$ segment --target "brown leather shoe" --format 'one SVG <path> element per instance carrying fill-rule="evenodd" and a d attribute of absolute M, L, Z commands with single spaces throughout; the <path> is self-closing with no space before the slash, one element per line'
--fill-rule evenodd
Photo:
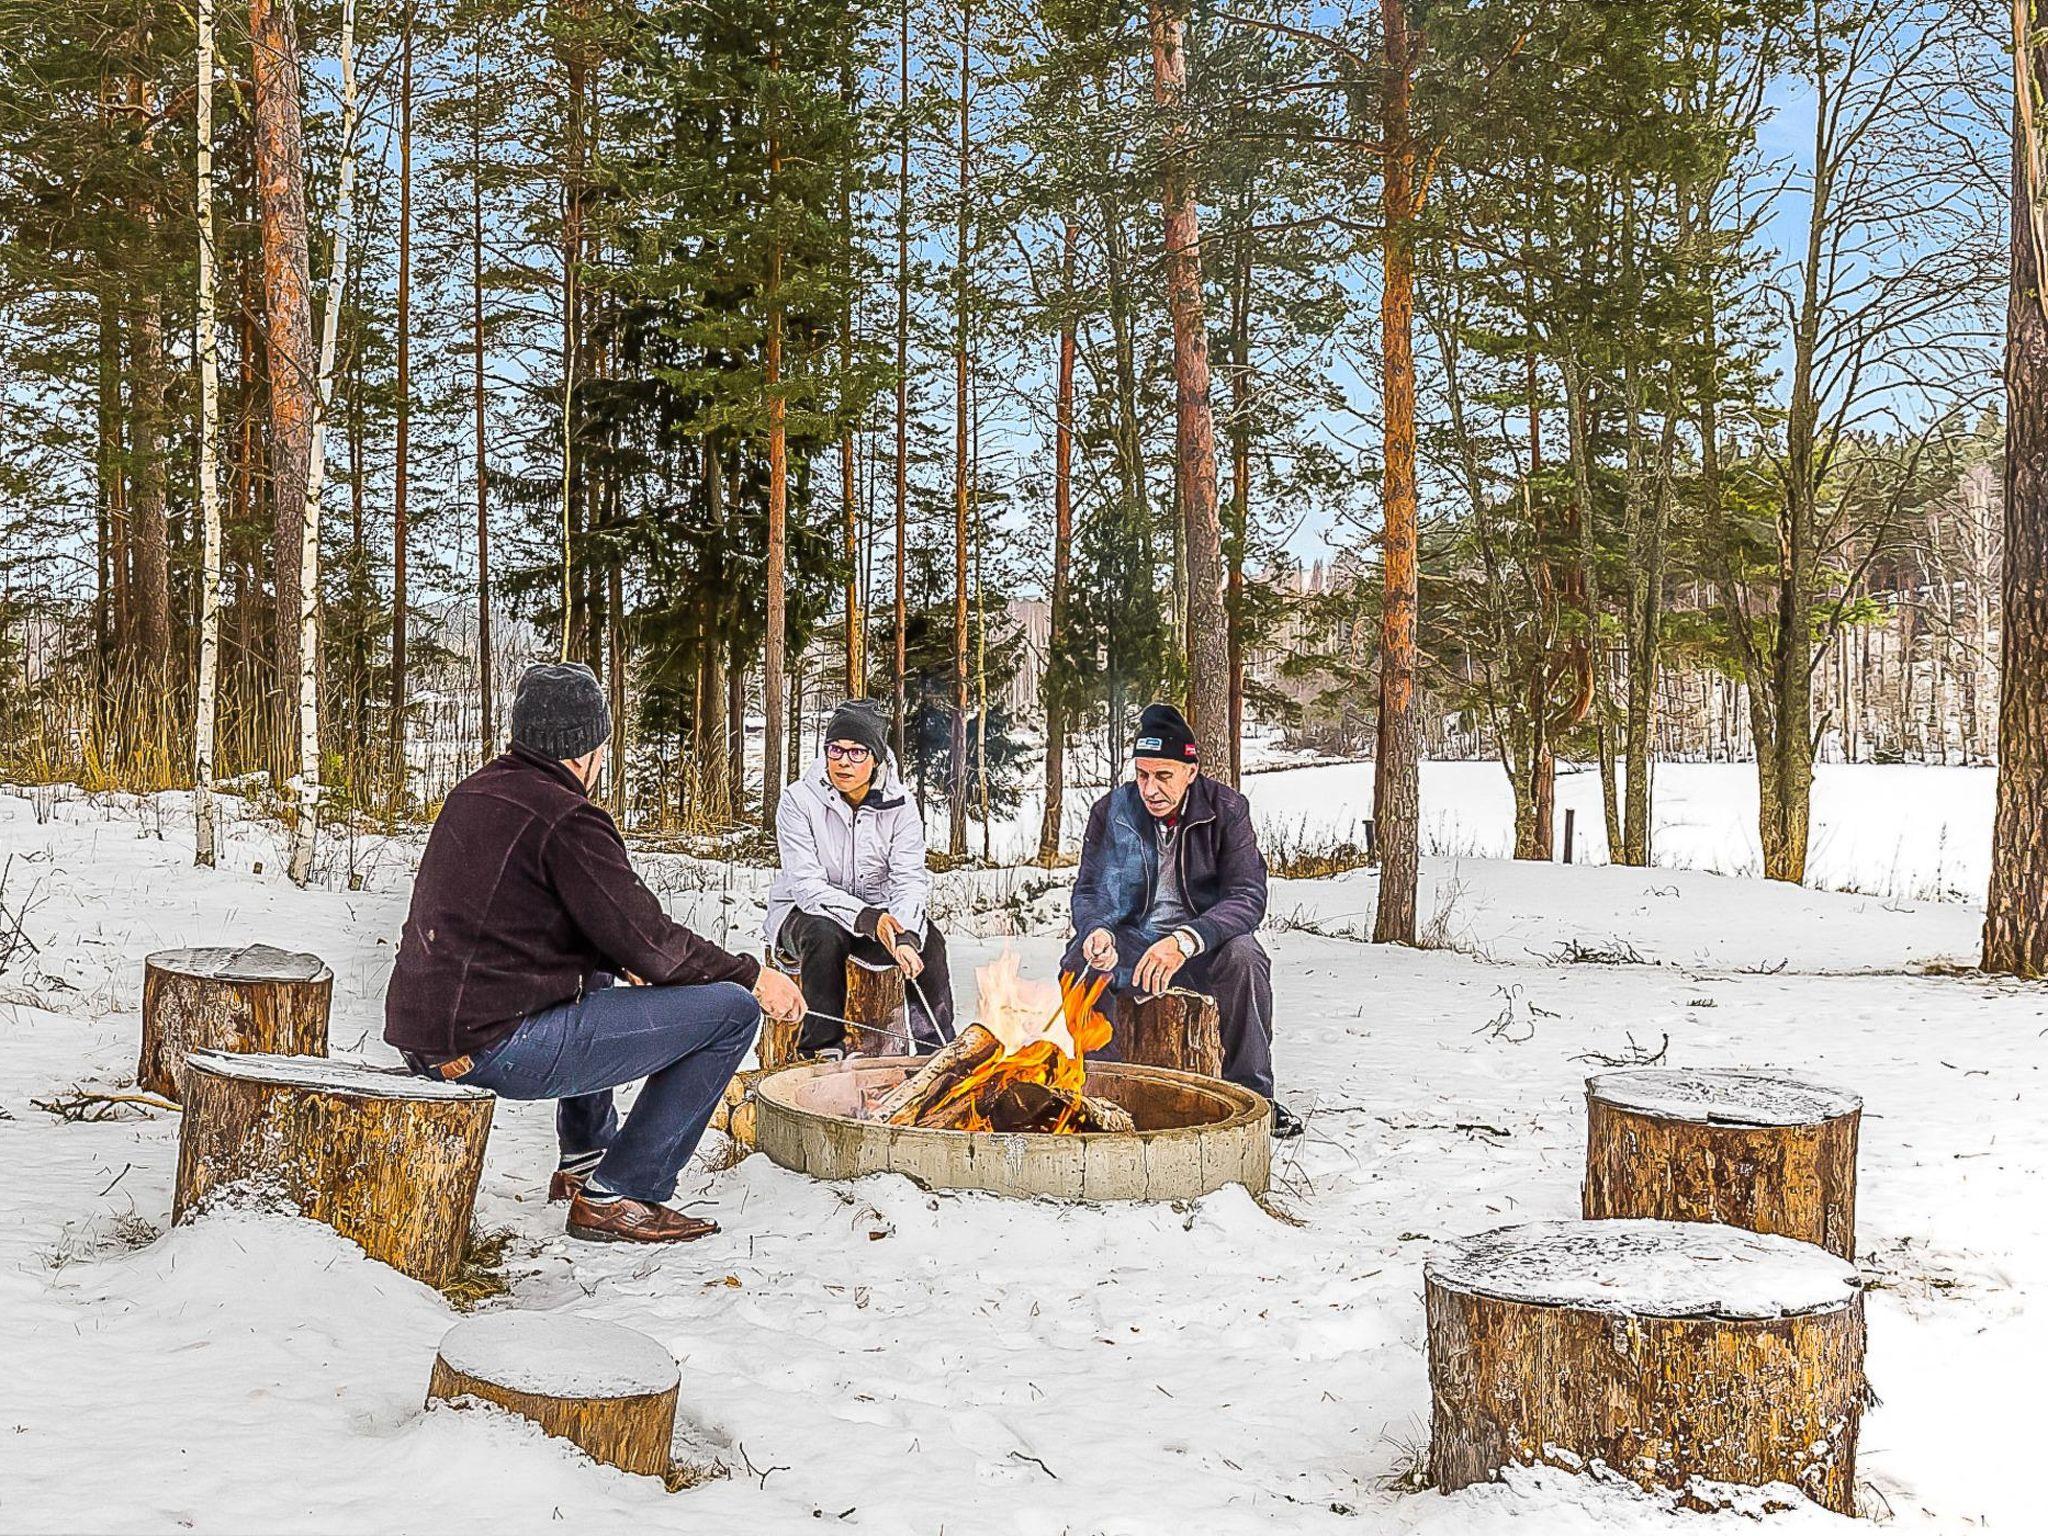
<path fill-rule="evenodd" d="M 579 1190 L 571 1203 L 567 1221 L 568 1235 L 588 1241 L 659 1243 L 690 1241 L 719 1232 L 718 1223 L 685 1215 L 666 1206 L 624 1198 L 601 1202 L 586 1199 Z"/>
<path fill-rule="evenodd" d="M 550 1204 L 568 1202 L 580 1194 L 588 1175 L 558 1168 L 551 1177 L 548 1187 L 547 1200 Z"/>

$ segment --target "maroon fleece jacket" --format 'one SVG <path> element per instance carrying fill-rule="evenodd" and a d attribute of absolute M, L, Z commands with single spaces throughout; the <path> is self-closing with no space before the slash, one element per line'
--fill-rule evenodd
<path fill-rule="evenodd" d="M 632 869 L 612 817 L 590 801 L 566 766 L 515 747 L 458 784 L 446 799 L 423 853 L 387 994 L 385 1040 L 434 1064 L 490 1047 L 530 1014 L 577 997 L 594 971 L 630 972 L 655 985 L 730 981 L 752 988 L 761 968 L 754 958 L 727 952 L 671 920 Z"/>

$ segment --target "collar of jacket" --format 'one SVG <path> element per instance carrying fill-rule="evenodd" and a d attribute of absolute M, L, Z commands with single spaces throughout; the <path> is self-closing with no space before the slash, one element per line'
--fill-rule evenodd
<path fill-rule="evenodd" d="M 548 757 L 520 744 L 514 743 L 508 749 L 507 756 L 523 765 L 547 773 L 584 798 L 588 798 L 588 790 L 569 769 L 566 763 Z"/>
<path fill-rule="evenodd" d="M 815 760 L 810 776 L 824 793 L 828 804 L 851 820 L 863 809 L 881 811 L 899 808 L 905 803 L 905 797 L 897 777 L 893 753 L 886 752 L 877 762 L 875 778 L 871 781 L 868 793 L 859 806 L 855 806 L 831 783 L 827 769 L 827 760 L 821 752 Z"/>

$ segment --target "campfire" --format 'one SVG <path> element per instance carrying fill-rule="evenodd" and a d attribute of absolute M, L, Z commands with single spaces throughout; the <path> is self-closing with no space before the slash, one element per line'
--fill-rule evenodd
<path fill-rule="evenodd" d="M 1085 1092 L 1087 1053 L 1109 1043 L 1112 1027 L 1097 1007 L 1109 978 L 1105 974 L 1053 983 L 1022 979 L 1016 954 L 1007 950 L 994 964 L 977 969 L 979 1021 L 970 1025 L 919 1069 L 868 1107 L 868 1120 L 929 1129 L 1057 1134 L 1134 1131 L 1134 1119 L 1121 1105 Z"/>

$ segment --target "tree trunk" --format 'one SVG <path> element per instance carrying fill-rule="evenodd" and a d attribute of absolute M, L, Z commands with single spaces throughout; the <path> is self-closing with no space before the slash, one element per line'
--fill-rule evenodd
<path fill-rule="evenodd" d="M 1230 783 L 1241 783 L 1245 701 L 1244 614 L 1244 571 L 1251 526 L 1250 502 L 1252 457 L 1250 339 L 1253 269 L 1251 239 L 1242 232 L 1236 238 L 1230 331 L 1232 396 L 1230 437 L 1232 462 L 1232 535 L 1228 548 L 1226 607 L 1228 623 L 1229 721 Z M 1240 211 L 1241 220 L 1250 221 L 1249 205 Z"/>
<path fill-rule="evenodd" d="M 342 93 L 341 156 L 328 296 L 324 316 L 304 498 L 299 573 L 298 796 L 288 855 L 288 874 L 295 884 L 306 885 L 311 873 L 320 787 L 318 628 L 319 606 L 319 502 L 325 470 L 325 427 L 330 408 L 341 306 L 346 284 L 350 249 L 357 118 L 354 65 L 354 0 L 344 0 L 339 45 Z"/>
<path fill-rule="evenodd" d="M 141 1089 L 180 1100 L 186 1059 L 194 1050 L 281 1054 L 297 1057 L 327 1056 L 333 973 L 315 954 L 285 952 L 259 943 L 241 948 L 194 948 L 157 951 L 145 958 L 141 1037 L 136 1079 Z"/>
<path fill-rule="evenodd" d="M 1059 855 L 1064 805 L 1064 772 L 1069 681 L 1064 663 L 1072 534 L 1072 473 L 1077 336 L 1074 309 L 1078 221 L 1070 213 L 1065 220 L 1062 243 L 1062 278 L 1054 470 L 1054 535 L 1046 662 L 1041 678 L 1041 693 L 1046 720 L 1045 795 L 1037 858 L 1049 866 Z"/>
<path fill-rule="evenodd" d="M 2048 79 L 2048 54 L 2035 45 L 2019 48 L 2018 87 L 2027 110 L 2015 130 L 2013 248 L 2006 356 L 2006 419 L 2003 602 L 1998 759 L 1992 857 L 1983 945 L 1984 969 L 2032 977 L 2048 974 L 2048 308 L 2044 308 L 2042 252 L 2036 241 L 2040 205 L 2048 189 L 2033 184 L 2031 168 L 2041 165 L 2040 124 L 2033 112 Z M 2039 36 L 2031 2 L 2014 14 L 2027 21 L 2029 37 Z"/>
<path fill-rule="evenodd" d="M 1149 14 L 1155 104 L 1164 120 L 1161 169 L 1167 299 L 1174 339 L 1177 481 L 1187 585 L 1187 702 L 1201 758 L 1210 771 L 1234 781 L 1230 699 L 1229 622 L 1226 603 L 1207 334 L 1204 313 L 1199 225 L 1190 126 L 1186 116 L 1185 0 L 1150 0 Z"/>
<path fill-rule="evenodd" d="M 218 809 L 213 793 L 219 677 L 222 532 L 216 456 L 219 413 L 218 344 L 216 319 L 212 88 L 214 69 L 214 0 L 197 0 L 196 153 L 197 290 L 194 338 L 200 376 L 197 454 L 197 490 L 203 530 L 198 671 L 194 724 L 195 864 L 213 868 L 217 859 Z"/>
<path fill-rule="evenodd" d="M 404 804 L 406 783 L 406 637 L 408 606 L 407 533 L 409 471 L 412 174 L 411 147 L 413 41 L 414 8 L 407 0 L 401 21 L 399 128 L 399 211 L 396 313 L 396 405 L 393 501 L 393 576 L 390 656 L 389 745 L 390 802 L 394 809 Z"/>
<path fill-rule="evenodd" d="M 1374 942 L 1415 943 L 1419 829 L 1419 787 L 1415 711 L 1417 577 L 1416 387 L 1412 347 L 1414 226 L 1422 189 L 1416 185 L 1417 147 L 1411 136 L 1409 114 L 1415 46 L 1409 30 L 1406 0 L 1383 0 L 1384 53 L 1382 96 L 1384 158 L 1381 251 L 1383 278 L 1381 299 L 1383 432 L 1383 581 L 1374 813 L 1381 862 Z"/>
<path fill-rule="evenodd" d="M 481 161 L 481 30 L 473 43 L 470 161 L 471 193 L 471 314 L 475 524 L 477 547 L 476 607 L 480 702 L 480 761 L 489 761 L 496 750 L 494 680 L 490 594 L 490 552 L 488 502 L 487 407 L 484 316 L 484 260 Z"/>
<path fill-rule="evenodd" d="M 785 739 L 787 462 L 786 457 L 786 404 L 782 392 L 784 325 L 781 289 L 783 253 L 779 236 L 771 246 L 765 301 L 768 312 L 765 384 L 769 463 L 766 569 L 766 633 L 764 647 L 764 768 L 762 814 L 764 826 L 770 825 L 784 777 Z M 769 195 L 772 201 L 781 169 L 779 129 L 772 120 L 768 132 Z M 780 73 L 779 43 L 770 42 L 769 72 Z"/>
<path fill-rule="evenodd" d="M 269 362 L 271 490 L 274 520 L 272 547 L 275 602 L 276 706 L 270 746 L 280 780 L 296 767 L 295 733 L 286 725 L 301 675 L 302 585 L 307 495 L 316 414 L 317 362 L 312 324 L 310 262 L 300 108 L 301 70 L 293 0 L 250 0 L 251 65 L 254 84 L 255 161 L 263 265 L 265 352 Z"/>
<path fill-rule="evenodd" d="M 134 617 L 128 671 L 140 693 L 134 703 L 147 742 L 154 742 L 164 721 L 163 692 L 168 683 L 170 641 L 168 528 L 164 458 L 164 429 L 166 381 L 161 297 L 151 293 L 138 304 L 134 328 L 133 413 L 134 449 L 134 490 L 131 512 Z"/>
<path fill-rule="evenodd" d="M 896 221 L 897 257 L 896 277 L 894 515 L 894 746 L 900 770 L 907 759 L 907 630 L 906 543 L 908 464 L 908 341 L 909 323 L 910 75 L 909 68 L 910 2 L 903 0 L 900 11 L 899 52 L 899 127 Z"/>
<path fill-rule="evenodd" d="M 958 100 L 958 162 L 956 247 L 955 428 L 954 620 L 953 625 L 953 705 L 951 717 L 948 852 L 956 859 L 967 853 L 968 778 L 967 717 L 969 706 L 968 640 L 969 401 L 968 391 L 970 190 L 970 58 L 973 13 L 971 3 L 963 3 Z"/>

